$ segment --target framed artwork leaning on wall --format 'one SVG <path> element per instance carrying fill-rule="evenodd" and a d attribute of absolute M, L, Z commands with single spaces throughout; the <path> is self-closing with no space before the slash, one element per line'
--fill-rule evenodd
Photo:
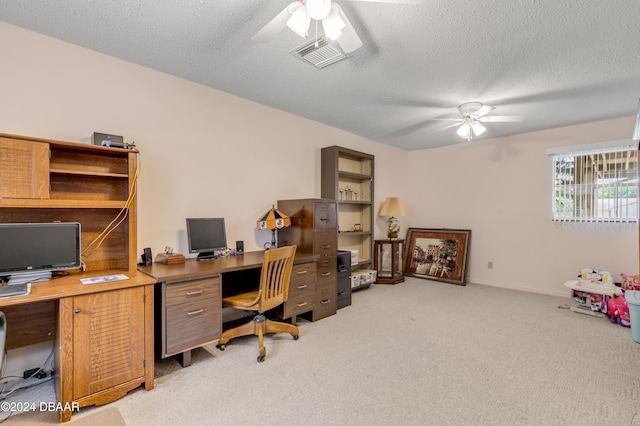
<path fill-rule="evenodd" d="M 466 285 L 466 268 L 471 230 L 437 229 L 409 228 L 407 234 L 404 259 L 405 265 L 405 275 L 441 281 L 461 285 Z"/>

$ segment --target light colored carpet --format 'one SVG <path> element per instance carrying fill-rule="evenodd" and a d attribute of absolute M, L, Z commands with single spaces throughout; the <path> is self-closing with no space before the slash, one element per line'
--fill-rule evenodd
<path fill-rule="evenodd" d="M 73 415 L 71 420 L 68 424 L 74 426 L 127 426 L 117 407 L 92 407 L 86 409 L 82 412 Z M 15 413 L 5 420 L 3 424 L 12 425 L 27 425 L 32 426 L 56 424 L 60 422 L 58 412 L 42 410 L 44 411 L 37 410 L 33 411 L 27 411 L 19 413 Z"/>
<path fill-rule="evenodd" d="M 234 339 L 223 353 L 211 345 L 194 351 L 192 367 L 182 369 L 173 358 L 156 362 L 156 388 L 148 393 L 141 388 L 108 406 L 118 408 L 127 425 L 245 425 L 249 424 L 362 425 L 578 425 L 591 424 L 640 425 L 640 344 L 633 342 L 631 331 L 605 319 L 578 314 L 557 306 L 573 302 L 569 299 L 477 285 L 461 286 L 408 277 L 406 282 L 395 286 L 376 285 L 353 294 L 353 305 L 339 310 L 338 314 L 314 323 L 299 321 L 300 339 L 294 342 L 288 334 L 266 337 L 267 357 L 264 363 L 256 363 L 257 343 L 255 338 Z"/>

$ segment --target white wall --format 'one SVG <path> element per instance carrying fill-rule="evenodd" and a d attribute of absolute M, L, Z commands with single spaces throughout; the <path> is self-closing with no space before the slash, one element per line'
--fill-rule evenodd
<path fill-rule="evenodd" d="M 272 234 L 256 230 L 255 221 L 280 199 L 320 197 L 320 149 L 325 146 L 338 145 L 376 155 L 376 205 L 387 196 L 406 196 L 407 152 L 371 141 L 349 133 L 212 89 L 9 25 L 0 23 L 0 39 L 12 41 L 0 44 L 3 65 L 0 69 L 0 132 L 89 143 L 93 131 L 123 135 L 128 143 L 135 142 L 141 152 L 142 170 L 138 191 L 138 251 L 150 246 L 154 254 L 168 245 L 187 255 L 185 217 L 222 217 L 226 219 L 228 241 L 231 246 L 237 240 L 245 240 L 245 250 L 261 249 Z M 382 234 L 383 221 L 378 219 L 378 233 Z"/>
<path fill-rule="evenodd" d="M 229 245 L 234 246 L 236 240 L 245 240 L 245 250 L 261 249 L 272 233 L 256 231 L 256 220 L 280 199 L 320 196 L 320 149 L 325 146 L 338 145 L 376 155 L 376 205 L 387 196 L 406 197 L 407 153 L 322 124 L 264 106 L 212 89 L 9 25 L 0 22 L 0 55 L 2 62 L 0 69 L 0 132 L 77 142 L 90 143 L 93 131 L 123 135 L 128 143 L 134 141 L 141 152 L 142 169 L 138 189 L 138 253 L 150 246 L 154 254 L 168 245 L 187 255 L 185 217 L 225 217 Z M 25 349 L 10 351 L 5 375 L 21 375 L 25 369 L 37 367 L 48 357 L 50 345 L 30 349 L 38 354 L 34 357 L 25 357 Z M 384 222 L 380 218 L 377 232 L 381 233 Z"/>
<path fill-rule="evenodd" d="M 617 281 L 620 273 L 638 273 L 638 225 L 558 225 L 551 221 L 551 186 L 553 177 L 551 159 L 546 154 L 547 148 L 631 138 L 635 118 L 629 117 L 496 139 L 476 140 L 453 146 L 412 152 L 409 160 L 410 226 L 417 228 L 441 228 L 472 229 L 467 278 L 470 282 L 564 296 L 570 293 L 563 285 L 566 280 L 573 279 L 582 268 L 598 268 L 612 272 Z M 493 262 L 493 269 L 488 269 L 489 261 Z"/>

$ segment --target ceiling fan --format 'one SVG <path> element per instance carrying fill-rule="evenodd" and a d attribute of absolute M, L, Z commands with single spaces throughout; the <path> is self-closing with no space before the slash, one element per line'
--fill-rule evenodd
<path fill-rule="evenodd" d="M 307 38 L 311 20 L 322 23 L 323 31 L 326 38 L 337 42 L 345 53 L 353 52 L 362 46 L 361 40 L 343 11 L 340 5 L 329 0 L 301 0 L 292 2 L 255 34 L 251 39 L 257 42 L 268 42 L 287 27 L 303 38 Z M 401 4 L 419 4 L 424 0 L 347 0 L 351 1 L 360 1 Z"/>
<path fill-rule="evenodd" d="M 481 123 L 488 122 L 519 122 L 524 120 L 524 116 L 497 116 L 487 115 L 496 108 L 488 105 L 484 105 L 480 102 L 474 101 L 461 104 L 457 107 L 462 118 L 440 119 L 436 120 L 452 120 L 457 122 L 445 128 L 453 127 L 460 125 L 456 132 L 461 137 L 469 141 L 475 136 L 480 136 L 486 131 L 486 127 Z"/>

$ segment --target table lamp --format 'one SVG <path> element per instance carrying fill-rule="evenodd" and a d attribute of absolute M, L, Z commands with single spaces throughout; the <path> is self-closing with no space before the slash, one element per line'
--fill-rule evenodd
<path fill-rule="evenodd" d="M 276 239 L 275 235 L 276 229 L 290 226 L 291 224 L 290 218 L 277 209 L 273 205 L 272 208 L 262 217 L 257 221 L 257 229 L 262 230 L 270 229 L 272 232 L 271 246 L 269 248 L 276 248 Z"/>
<path fill-rule="evenodd" d="M 385 199 L 385 200 L 379 212 L 379 216 L 388 216 L 387 225 L 387 235 L 389 239 L 397 238 L 400 228 L 399 223 L 397 219 L 398 216 L 405 216 L 405 213 L 400 202 L 399 198 L 395 197 L 389 197 Z"/>

